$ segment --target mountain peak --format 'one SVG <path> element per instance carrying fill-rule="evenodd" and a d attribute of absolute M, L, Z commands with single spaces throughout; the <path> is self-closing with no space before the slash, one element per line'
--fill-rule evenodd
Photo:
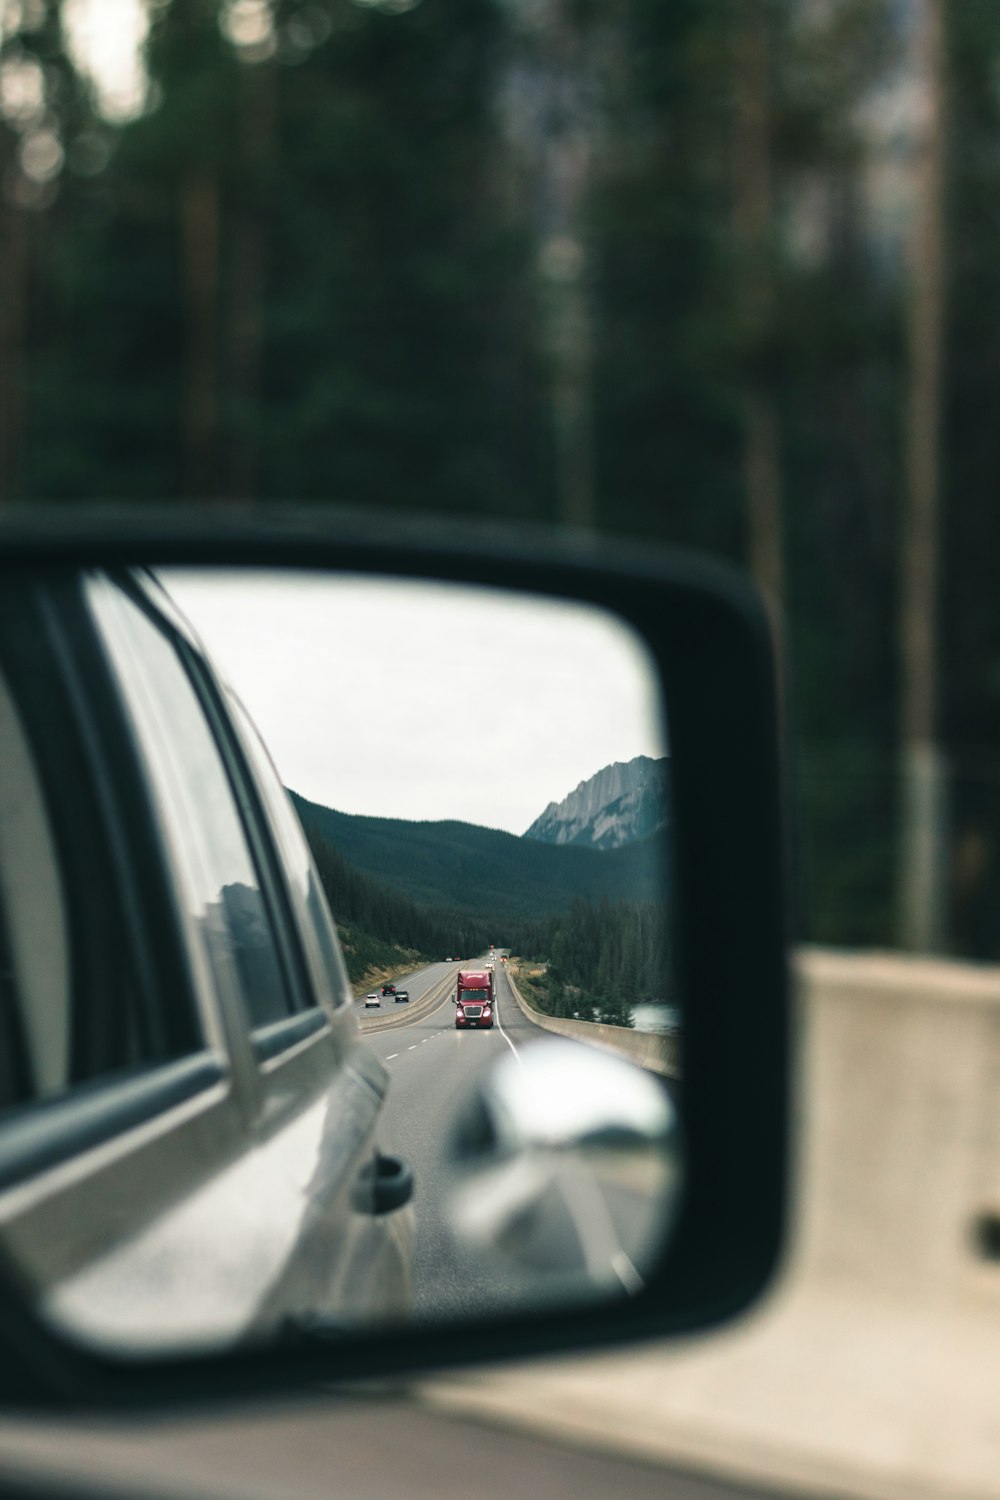
<path fill-rule="evenodd" d="M 655 759 L 641 754 L 628 762 L 613 762 L 582 782 L 560 802 L 551 802 L 526 831 L 525 837 L 548 843 L 565 844 L 573 843 L 601 849 L 612 849 L 648 836 L 664 826 L 669 816 L 669 777 L 667 757 Z"/>

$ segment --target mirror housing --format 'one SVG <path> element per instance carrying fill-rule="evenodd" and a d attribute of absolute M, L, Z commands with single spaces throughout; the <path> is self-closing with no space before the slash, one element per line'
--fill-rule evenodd
<path fill-rule="evenodd" d="M 785 1220 L 788 1106 L 788 989 L 783 826 L 774 645 L 763 608 L 746 580 L 713 561 L 595 538 L 510 530 L 317 510 L 217 514 L 205 509 L 76 512 L 38 509 L 0 516 L 0 583 L 27 568 L 264 567 L 485 585 L 601 606 L 624 619 L 644 641 L 656 665 L 670 717 L 675 804 L 674 841 L 677 977 L 685 1005 L 682 1108 L 686 1179 L 677 1208 L 676 1232 L 640 1289 L 580 1312 L 571 1306 L 436 1328 L 431 1342 L 418 1327 L 347 1332 L 335 1340 L 298 1331 L 282 1346 L 192 1357 L 118 1358 L 94 1352 L 56 1333 L 31 1312 L 13 1274 L 0 1280 L 0 1346 L 8 1401 L 123 1405 L 223 1395 L 605 1345 L 705 1328 L 734 1316 L 760 1295 L 778 1265 Z"/>

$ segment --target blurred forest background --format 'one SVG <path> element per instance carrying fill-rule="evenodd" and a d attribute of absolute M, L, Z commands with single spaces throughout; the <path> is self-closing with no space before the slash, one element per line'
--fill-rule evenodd
<path fill-rule="evenodd" d="M 5 503 L 318 501 L 545 522 L 704 548 L 750 566 L 783 622 L 803 859 L 800 932 L 812 941 L 909 946 L 1000 959 L 1000 623 L 996 565 L 1000 550 L 1000 4 L 992 0 L 131 0 L 0 0 L 0 495 Z"/>

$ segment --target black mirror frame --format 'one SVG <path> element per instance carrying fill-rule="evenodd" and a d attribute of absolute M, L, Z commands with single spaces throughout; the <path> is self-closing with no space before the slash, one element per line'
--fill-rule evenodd
<path fill-rule="evenodd" d="M 276 511 L 200 508 L 81 510 L 66 508 L 13 510 L 0 517 L 0 578 L 27 567 L 143 565 L 273 567 L 469 582 L 587 602 L 615 611 L 639 631 L 656 660 L 669 709 L 675 810 L 678 973 L 685 1004 L 684 1116 L 688 1186 L 676 1234 L 640 1296 L 603 1305 L 471 1324 L 358 1333 L 330 1342 L 144 1360 L 97 1355 L 40 1324 L 8 1283 L 0 1282 L 0 1391 L 10 1404 L 116 1406 L 209 1399 L 495 1360 L 580 1350 L 708 1328 L 741 1312 L 763 1292 L 779 1264 L 786 1214 L 789 1090 L 788 940 L 776 674 L 771 631 L 756 593 L 738 573 L 697 555 L 612 543 L 609 539 L 354 511 L 283 507 Z"/>

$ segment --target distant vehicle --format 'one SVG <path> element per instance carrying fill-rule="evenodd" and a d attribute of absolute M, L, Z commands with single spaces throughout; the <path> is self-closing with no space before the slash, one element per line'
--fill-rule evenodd
<path fill-rule="evenodd" d="M 365 1008 L 375 1007 L 380 1009 L 380 997 L 377 992 L 372 991 L 365 998 Z"/>
<path fill-rule="evenodd" d="M 396 994 L 396 986 L 391 982 L 386 982 L 382 984 L 381 993 L 383 997 Z"/>
<path fill-rule="evenodd" d="M 494 1022 L 493 973 L 485 969 L 474 971 L 460 971 L 458 975 L 455 1004 L 455 1029 L 467 1029 L 471 1027 L 492 1029 Z"/>
<path fill-rule="evenodd" d="M 394 992 L 394 999 L 397 1004 L 401 1002 L 408 1003 L 409 1001 L 409 994 L 407 990 L 403 989 L 396 989 Z"/>

